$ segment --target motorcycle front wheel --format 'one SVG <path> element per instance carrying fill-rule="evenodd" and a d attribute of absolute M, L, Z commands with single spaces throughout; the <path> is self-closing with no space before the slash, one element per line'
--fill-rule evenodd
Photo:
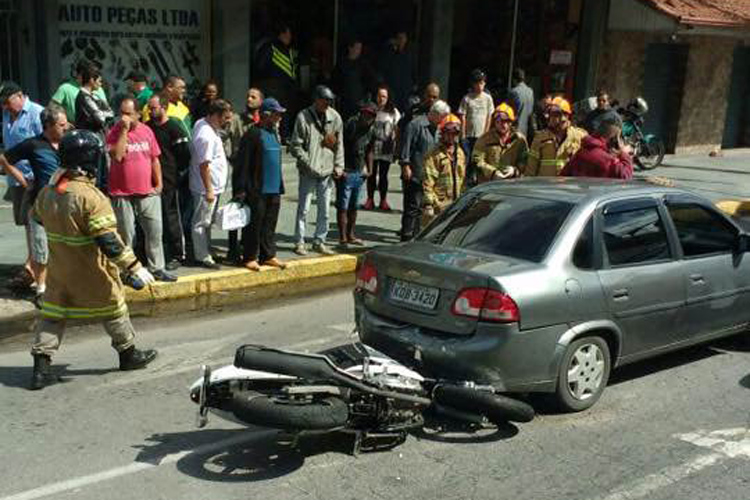
<path fill-rule="evenodd" d="M 288 430 L 331 430 L 344 427 L 348 419 L 348 404 L 340 398 L 334 397 L 329 397 L 317 399 L 298 399 L 278 398 L 258 393 L 245 393 L 236 394 L 232 401 L 232 411 L 237 418 L 247 423 L 272 428 Z"/>
<path fill-rule="evenodd" d="M 651 170 L 662 164 L 665 154 L 665 146 L 662 140 L 655 140 L 642 144 L 640 153 L 636 160 L 641 170 Z"/>

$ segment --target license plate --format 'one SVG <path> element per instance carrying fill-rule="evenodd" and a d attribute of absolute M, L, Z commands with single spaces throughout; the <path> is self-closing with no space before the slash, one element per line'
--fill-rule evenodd
<path fill-rule="evenodd" d="M 427 287 L 399 280 L 393 280 L 390 290 L 390 296 L 391 300 L 401 303 L 425 309 L 435 309 L 439 296 L 439 288 Z"/>

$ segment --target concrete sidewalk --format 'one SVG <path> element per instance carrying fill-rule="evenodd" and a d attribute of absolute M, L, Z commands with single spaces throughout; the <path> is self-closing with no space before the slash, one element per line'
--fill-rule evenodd
<path fill-rule="evenodd" d="M 177 283 L 158 283 L 146 290 L 139 292 L 128 289 L 128 301 L 134 314 L 161 314 L 170 309 L 162 303 L 166 301 L 184 301 L 181 306 L 196 309 L 215 306 L 237 300 L 256 300 L 273 295 L 288 295 L 326 286 L 353 284 L 357 255 L 375 246 L 393 244 L 399 241 L 396 231 L 400 228 L 402 198 L 399 168 L 394 165 L 391 169 L 389 202 L 392 208 L 391 212 L 361 210 L 358 217 L 357 234 L 366 244 L 362 247 L 353 247 L 345 251 L 337 249 L 338 235 L 335 222 L 335 208 L 331 206 L 328 242 L 337 255 L 324 257 L 312 252 L 303 258 L 294 254 L 294 226 L 298 197 L 298 176 L 292 158 L 285 155 L 283 169 L 286 193 L 283 197 L 277 230 L 278 257 L 291 263 L 285 271 L 265 267 L 261 272 L 251 272 L 241 268 L 223 265 L 220 271 L 210 271 L 197 267 L 182 267 L 175 272 L 180 278 Z M 10 202 L 0 201 L 0 336 L 5 331 L 22 329 L 37 315 L 30 296 L 24 297 L 15 296 L 7 287 L 8 281 L 19 269 L 26 256 L 26 246 L 22 229 L 13 225 Z M 227 252 L 228 236 L 226 232 L 213 230 L 213 244 L 217 254 L 223 256 Z M 314 199 L 308 217 L 308 242 L 315 229 L 316 211 Z M 5 177 L 0 175 L 0 194 L 5 192 Z M 229 192 L 221 196 L 222 205 L 230 199 Z"/>
<path fill-rule="evenodd" d="M 188 299 L 191 310 L 232 302 L 232 297 L 247 301 L 258 300 L 264 296 L 303 293 L 316 288 L 352 283 L 358 254 L 376 246 L 398 243 L 396 232 L 400 226 L 402 195 L 398 167 L 391 167 L 389 202 L 393 210 L 389 212 L 361 210 L 358 219 L 358 235 L 366 242 L 364 247 L 323 258 L 313 253 L 305 257 L 299 257 L 292 252 L 294 246 L 293 235 L 298 193 L 297 173 L 291 158 L 285 157 L 283 170 L 287 193 L 283 198 L 277 234 L 279 257 L 290 262 L 290 267 L 284 271 L 269 268 L 257 273 L 234 267 L 224 267 L 219 271 L 207 271 L 201 268 L 184 267 L 176 271 L 181 280 L 171 284 L 159 283 L 141 292 L 128 290 L 128 299 L 134 314 L 164 314 L 170 311 L 168 302 Z M 636 173 L 638 177 L 653 175 L 670 178 L 679 186 L 693 190 L 714 201 L 750 199 L 750 150 L 726 151 L 722 157 L 694 156 L 668 156 L 662 167 L 649 172 Z M 8 202 L 0 202 L 0 332 L 27 327 L 29 322 L 36 314 L 33 304 L 26 299 L 13 296 L 6 286 L 8 279 L 24 260 L 26 250 L 22 231 L 13 225 L 10 206 Z M 220 255 L 226 253 L 227 233 L 215 231 L 214 244 Z M 335 226 L 335 211 L 332 206 L 329 242 L 334 249 L 338 238 Z M 313 234 L 315 217 L 314 204 L 309 215 L 308 235 Z M 222 203 L 229 199 L 226 193 L 222 198 Z"/>

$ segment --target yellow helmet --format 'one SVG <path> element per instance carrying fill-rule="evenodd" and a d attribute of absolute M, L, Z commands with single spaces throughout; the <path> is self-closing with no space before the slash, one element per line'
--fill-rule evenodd
<path fill-rule="evenodd" d="M 572 108 L 569 102 L 565 98 L 558 96 L 553 99 L 550 106 L 550 110 L 556 108 L 568 115 L 572 115 Z"/>
<path fill-rule="evenodd" d="M 501 114 L 507 115 L 510 120 L 514 122 L 516 121 L 516 116 L 513 107 L 506 103 L 502 103 L 494 109 L 494 118 L 496 119 Z"/>
<path fill-rule="evenodd" d="M 461 121 L 456 115 L 451 113 L 447 115 L 439 125 L 439 129 L 441 132 L 453 130 L 453 131 L 460 132 L 461 128 Z"/>

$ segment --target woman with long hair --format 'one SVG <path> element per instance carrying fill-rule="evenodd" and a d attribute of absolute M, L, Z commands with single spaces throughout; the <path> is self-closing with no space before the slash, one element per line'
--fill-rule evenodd
<path fill-rule="evenodd" d="M 373 146 L 374 152 L 374 159 L 373 170 L 367 181 L 367 188 L 368 196 L 363 208 L 369 210 L 375 209 L 374 195 L 377 188 L 380 195 L 379 209 L 390 212 L 390 207 L 387 201 L 388 183 L 388 174 L 395 155 L 395 145 L 397 141 L 398 129 L 397 125 L 401 117 L 400 113 L 393 103 L 389 87 L 383 83 L 377 87 L 376 96 L 377 113 L 373 127 L 374 142 Z"/>

